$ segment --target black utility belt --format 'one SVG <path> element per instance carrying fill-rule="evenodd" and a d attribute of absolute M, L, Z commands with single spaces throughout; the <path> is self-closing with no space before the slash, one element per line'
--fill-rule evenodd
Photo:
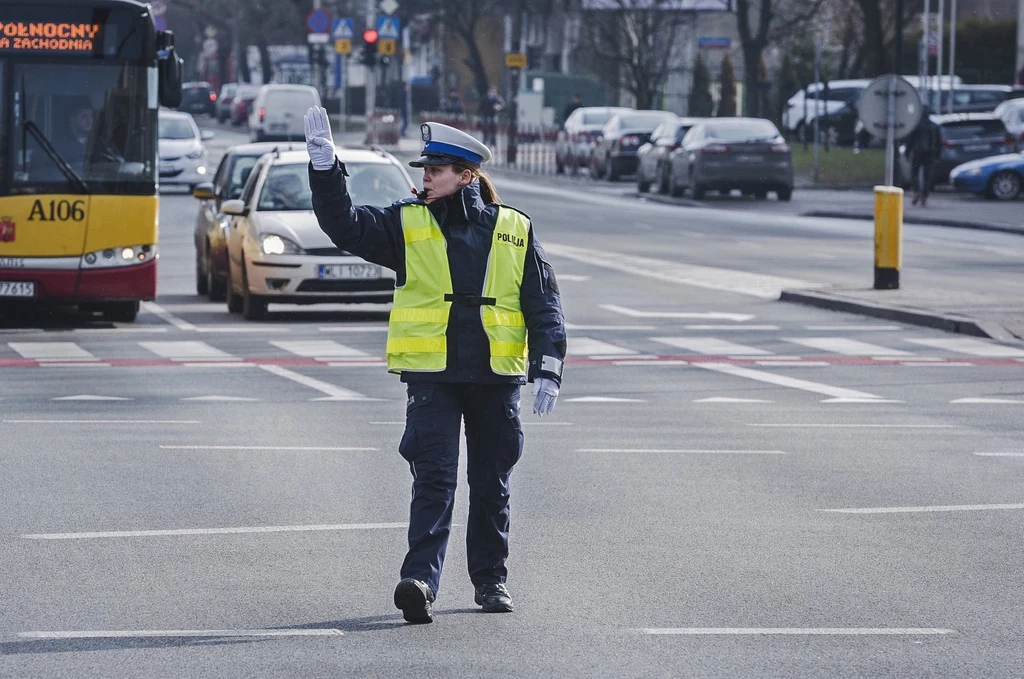
<path fill-rule="evenodd" d="M 472 295 L 464 293 L 453 293 L 444 295 L 444 301 L 471 306 L 496 305 L 497 300 L 493 297 L 485 297 L 476 295 Z"/>

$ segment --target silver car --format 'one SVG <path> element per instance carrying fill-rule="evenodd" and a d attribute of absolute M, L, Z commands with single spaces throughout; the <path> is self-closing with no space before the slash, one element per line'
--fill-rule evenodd
<path fill-rule="evenodd" d="M 240 198 L 221 203 L 221 212 L 230 217 L 227 241 L 228 263 L 227 304 L 231 313 L 241 312 L 246 319 L 258 320 L 266 316 L 269 303 L 387 303 L 393 300 L 395 273 L 339 249 L 320 228 L 312 209 L 308 172 L 309 157 L 304 150 L 265 154 L 252 170 Z M 411 195 L 414 185 L 409 175 L 394 157 L 384 152 L 365 150 L 338 149 L 337 154 L 348 170 L 348 192 L 355 204 L 386 206 Z"/>
<path fill-rule="evenodd" d="M 192 116 L 188 113 L 159 110 L 158 119 L 159 181 L 161 185 L 182 185 L 193 188 L 200 183 L 209 181 L 212 174 L 207 151 L 203 142 L 210 140 L 215 135 L 210 131 L 200 131 Z"/>

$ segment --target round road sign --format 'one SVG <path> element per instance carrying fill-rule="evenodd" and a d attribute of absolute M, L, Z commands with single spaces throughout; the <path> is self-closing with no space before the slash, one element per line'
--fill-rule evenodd
<path fill-rule="evenodd" d="M 329 33 L 331 26 L 331 17 L 329 13 L 321 9 L 317 9 L 310 12 L 307 17 L 306 25 L 310 33 Z"/>
<path fill-rule="evenodd" d="M 922 106 L 920 97 L 916 89 L 905 79 L 898 75 L 885 75 L 875 78 L 861 94 L 858 106 L 859 117 L 865 128 L 878 138 L 885 139 L 888 121 L 888 98 L 891 87 L 895 84 L 894 131 L 895 139 L 902 139 L 911 133 L 920 121 L 922 114 Z"/>

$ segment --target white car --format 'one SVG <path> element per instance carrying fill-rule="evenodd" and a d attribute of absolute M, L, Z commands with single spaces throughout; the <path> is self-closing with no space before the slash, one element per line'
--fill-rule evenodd
<path fill-rule="evenodd" d="M 212 139 L 214 135 L 211 131 L 200 131 L 191 114 L 160 109 L 158 116 L 159 183 L 163 185 L 183 185 L 193 189 L 197 184 L 211 180 L 208 153 L 203 142 Z"/>
<path fill-rule="evenodd" d="M 265 317 L 269 303 L 313 304 L 318 303 L 390 303 L 393 299 L 396 273 L 339 249 L 320 228 L 312 209 L 308 173 L 309 156 L 304 150 L 264 154 L 252 170 L 240 199 L 222 202 L 221 212 L 230 217 L 227 241 L 228 266 L 227 305 L 232 314 L 241 312 L 246 319 L 258 320 Z M 347 187 L 355 205 L 386 206 L 411 196 L 414 185 L 409 175 L 394 157 L 384 152 L 338 148 L 337 155 L 348 171 Z"/>
<path fill-rule="evenodd" d="M 784 131 L 795 134 L 801 138 L 805 130 L 809 130 L 815 118 L 819 115 L 829 115 L 839 112 L 852 100 L 856 99 L 871 81 L 866 79 L 858 80 L 837 80 L 828 82 L 828 88 L 826 92 L 822 83 L 812 83 L 792 96 L 787 102 L 786 108 L 782 113 L 782 126 Z"/>
<path fill-rule="evenodd" d="M 248 123 L 251 142 L 276 141 L 304 141 L 304 116 L 309 108 L 321 104 L 318 91 L 313 87 L 301 85 L 269 84 L 261 87 L 253 103 Z"/>
<path fill-rule="evenodd" d="M 1024 99 L 1012 99 L 999 104 L 993 112 L 993 115 L 1001 119 L 1006 127 L 1009 134 L 1013 135 L 1016 141 L 1018 150 L 1024 151 Z"/>

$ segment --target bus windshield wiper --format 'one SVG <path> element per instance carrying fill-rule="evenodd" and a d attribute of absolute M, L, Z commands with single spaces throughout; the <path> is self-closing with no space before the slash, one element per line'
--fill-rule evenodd
<path fill-rule="evenodd" d="M 23 129 L 31 135 L 43 150 L 54 162 L 70 183 L 81 193 L 88 193 L 88 186 L 85 181 L 59 152 L 46 137 L 42 131 L 34 121 L 26 120 L 23 124 Z"/>

